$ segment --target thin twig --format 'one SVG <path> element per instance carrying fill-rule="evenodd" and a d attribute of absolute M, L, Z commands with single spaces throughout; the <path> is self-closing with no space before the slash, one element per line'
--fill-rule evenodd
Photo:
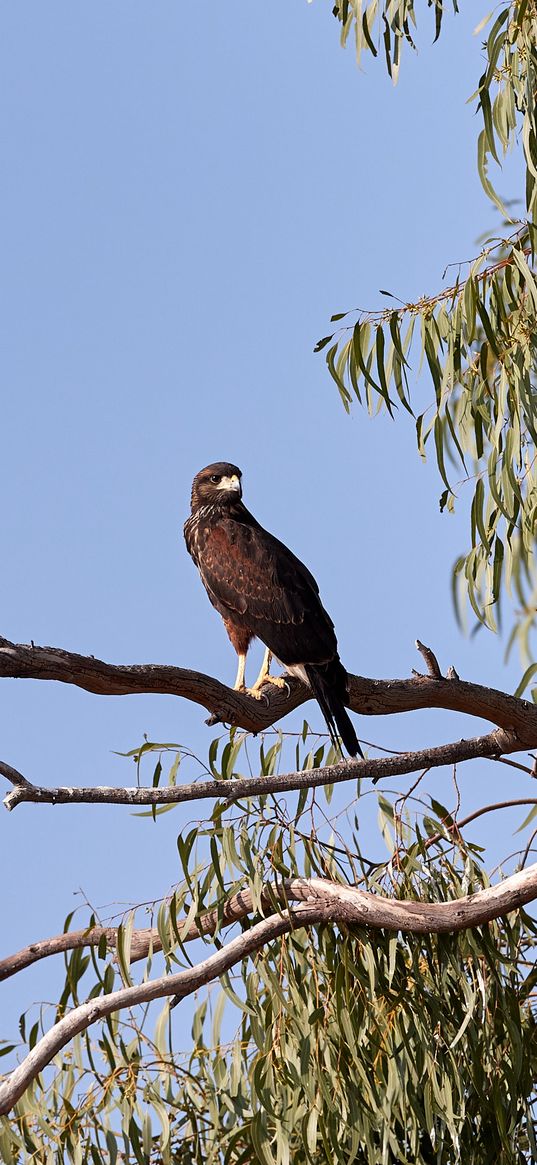
<path fill-rule="evenodd" d="M 31 784 L 10 766 L 0 760 L 0 773 L 15 785 L 4 799 L 4 804 L 9 811 L 22 802 L 61 804 L 104 804 L 152 805 L 175 804 L 207 799 L 218 799 L 230 803 L 242 798 L 277 792 L 287 792 L 339 783 L 359 778 L 369 778 L 374 781 L 410 773 L 426 768 L 433 768 L 478 758 L 488 758 L 504 753 L 519 751 L 520 743 L 515 735 L 498 729 L 486 735 L 402 754 L 370 760 L 344 760 L 321 769 L 289 772 L 285 774 L 228 780 L 213 780 L 163 788 L 67 787 L 48 788 Z"/>
<path fill-rule="evenodd" d="M 524 805 L 537 804 L 537 798 L 521 798 L 490 804 L 482 807 L 474 811 L 459 821 L 453 820 L 451 824 L 445 823 L 445 827 L 448 831 L 460 833 L 460 830 L 473 821 L 490 812 Z M 427 839 L 425 843 L 425 848 L 427 848 L 443 837 L 443 834 L 439 832 Z"/>
<path fill-rule="evenodd" d="M 517 769 L 526 773 L 534 778 L 537 776 L 537 772 L 535 772 L 535 764 L 531 769 L 527 766 L 502 756 L 497 756 L 492 759 L 498 762 Z"/>

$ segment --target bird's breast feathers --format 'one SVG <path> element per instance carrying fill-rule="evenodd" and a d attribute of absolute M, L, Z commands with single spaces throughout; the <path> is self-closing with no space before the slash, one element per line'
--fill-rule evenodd
<path fill-rule="evenodd" d="M 197 565 L 211 602 L 224 617 L 228 613 L 241 619 L 241 623 L 257 636 L 285 663 L 330 659 L 336 650 L 336 641 L 331 620 L 320 601 L 316 582 L 307 569 L 286 547 L 255 521 L 244 508 L 236 515 L 201 506 L 186 524 L 185 533 L 188 548 Z"/>

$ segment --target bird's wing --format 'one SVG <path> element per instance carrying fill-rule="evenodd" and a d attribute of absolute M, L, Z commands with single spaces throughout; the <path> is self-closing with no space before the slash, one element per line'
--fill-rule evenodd
<path fill-rule="evenodd" d="M 257 637 L 284 663 L 318 662 L 333 658 L 338 651 L 332 622 L 320 601 L 317 584 L 309 571 L 285 545 L 257 524 L 222 516 L 211 529 L 206 531 L 198 561 L 201 576 L 211 598 L 219 610 L 224 608 Z"/>

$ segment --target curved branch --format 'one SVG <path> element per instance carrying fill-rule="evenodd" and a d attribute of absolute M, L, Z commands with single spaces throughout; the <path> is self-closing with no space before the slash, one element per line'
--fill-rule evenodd
<path fill-rule="evenodd" d="M 71 787 L 50 788 L 33 785 L 4 762 L 0 760 L 0 771 L 15 787 L 4 799 L 4 806 L 10 811 L 22 802 L 58 804 L 93 803 L 144 805 L 176 804 L 206 799 L 221 799 L 230 803 L 242 798 L 277 792 L 287 792 L 333 784 L 360 778 L 370 778 L 375 782 L 382 778 L 404 775 L 426 768 L 434 768 L 479 758 L 499 758 L 502 754 L 519 751 L 522 746 L 516 734 L 498 729 L 486 735 L 411 752 L 369 760 L 343 760 L 336 764 L 316 770 L 305 770 L 276 775 L 222 780 L 214 780 L 161 788 Z"/>
<path fill-rule="evenodd" d="M 56 936 L 35 942 L 0 961 L 0 981 L 8 978 L 45 957 L 75 949 L 98 945 L 104 937 L 108 947 L 114 949 L 117 945 L 118 927 L 95 926 L 75 931 L 68 931 Z M 253 912 L 253 901 L 251 891 L 246 889 L 233 895 L 220 911 L 213 909 L 204 914 L 198 923 L 192 922 L 187 931 L 182 933 L 182 942 L 191 941 L 203 935 L 212 935 L 220 925 L 228 925 L 240 920 Z M 162 940 L 157 928 L 149 927 L 132 930 L 130 942 L 130 964 L 146 958 L 151 950 L 155 952 L 162 950 Z M 269 907 L 280 892 L 281 886 L 262 892 L 261 901 Z"/>
<path fill-rule="evenodd" d="M 0 981 L 5 980 L 38 961 L 52 955 L 90 946 L 98 946 L 104 937 L 108 947 L 115 948 L 117 939 L 117 927 L 95 927 L 75 931 L 68 931 L 56 936 L 34 942 L 15 953 L 0 960 Z M 157 928 L 143 928 L 145 929 L 132 932 L 131 952 L 130 961 L 134 962 L 147 956 L 150 948 L 158 952 L 163 946 Z"/>
<path fill-rule="evenodd" d="M 466 928 L 481 925 L 516 909 L 537 897 L 537 864 L 513 875 L 498 885 L 449 903 L 426 903 L 382 898 L 378 895 L 319 879 L 293 879 L 287 896 L 303 900 L 297 907 L 260 921 L 215 953 L 191 968 L 132 987 L 123 988 L 74 1008 L 45 1035 L 0 1086 L 0 1116 L 9 1112 L 31 1082 L 67 1043 L 98 1020 L 122 1009 L 172 995 L 175 1002 L 188 996 L 276 938 L 294 929 L 328 922 L 415 933 L 457 932 Z"/>
<path fill-rule="evenodd" d="M 117 945 L 118 927 L 95 926 L 75 931 L 68 931 L 52 937 L 34 942 L 15 953 L 0 960 L 0 982 L 8 978 L 45 957 L 89 946 L 98 947 L 104 937 L 108 948 L 115 949 Z M 254 912 L 253 893 L 247 888 L 235 894 L 225 902 L 223 908 L 217 908 L 207 911 L 198 922 L 192 922 L 187 930 L 182 932 L 182 942 L 188 942 L 200 937 L 214 934 L 220 926 L 233 924 Z M 156 953 L 162 950 L 162 940 L 157 927 L 133 929 L 130 938 L 130 965 L 148 957 L 150 951 Z M 282 883 L 274 884 L 262 890 L 259 899 L 264 908 L 271 908 L 276 897 L 285 904 L 296 897 L 301 898 L 301 889 L 305 883 L 304 879 L 300 880 L 300 891 L 297 895 L 297 882 L 291 879 L 284 879 Z M 448 831 L 459 832 L 465 826 L 486 813 L 512 807 L 537 804 L 537 798 L 520 798 L 487 805 L 475 810 L 464 818 L 447 826 Z M 427 839 L 424 844 L 427 849 L 443 836 L 440 832 Z"/>
<path fill-rule="evenodd" d="M 261 701 L 245 693 L 237 692 L 209 676 L 187 669 L 166 665 L 113 665 L 94 658 L 51 647 L 15 644 L 0 636 L 0 677 L 52 680 L 75 685 L 96 694 L 117 695 L 148 693 L 170 694 L 180 696 L 205 707 L 217 721 L 225 722 L 255 733 L 264 730 L 312 697 L 310 689 L 292 676 L 288 680 L 288 691 L 268 685 Z M 459 680 L 451 668 L 449 678 L 416 675 L 404 680 L 375 680 L 350 674 L 349 707 L 362 715 L 386 715 L 433 707 L 448 709 L 477 716 L 518 735 L 522 747 L 537 747 L 537 705 L 497 690 Z M 434 659 L 433 653 L 420 644 L 419 650 Z"/>

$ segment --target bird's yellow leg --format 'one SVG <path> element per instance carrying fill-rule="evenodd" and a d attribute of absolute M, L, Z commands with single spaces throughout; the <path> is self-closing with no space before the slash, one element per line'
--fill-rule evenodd
<path fill-rule="evenodd" d="M 234 690 L 239 691 L 245 691 L 245 673 L 246 653 L 238 653 L 238 667 L 236 679 L 234 686 Z"/>
<path fill-rule="evenodd" d="M 272 659 L 272 654 L 268 648 L 266 648 L 260 672 L 257 679 L 252 687 L 247 692 L 257 698 L 261 695 L 260 690 L 264 684 L 268 683 L 278 687 L 288 687 L 285 680 L 282 677 L 270 676 L 270 666 Z"/>

